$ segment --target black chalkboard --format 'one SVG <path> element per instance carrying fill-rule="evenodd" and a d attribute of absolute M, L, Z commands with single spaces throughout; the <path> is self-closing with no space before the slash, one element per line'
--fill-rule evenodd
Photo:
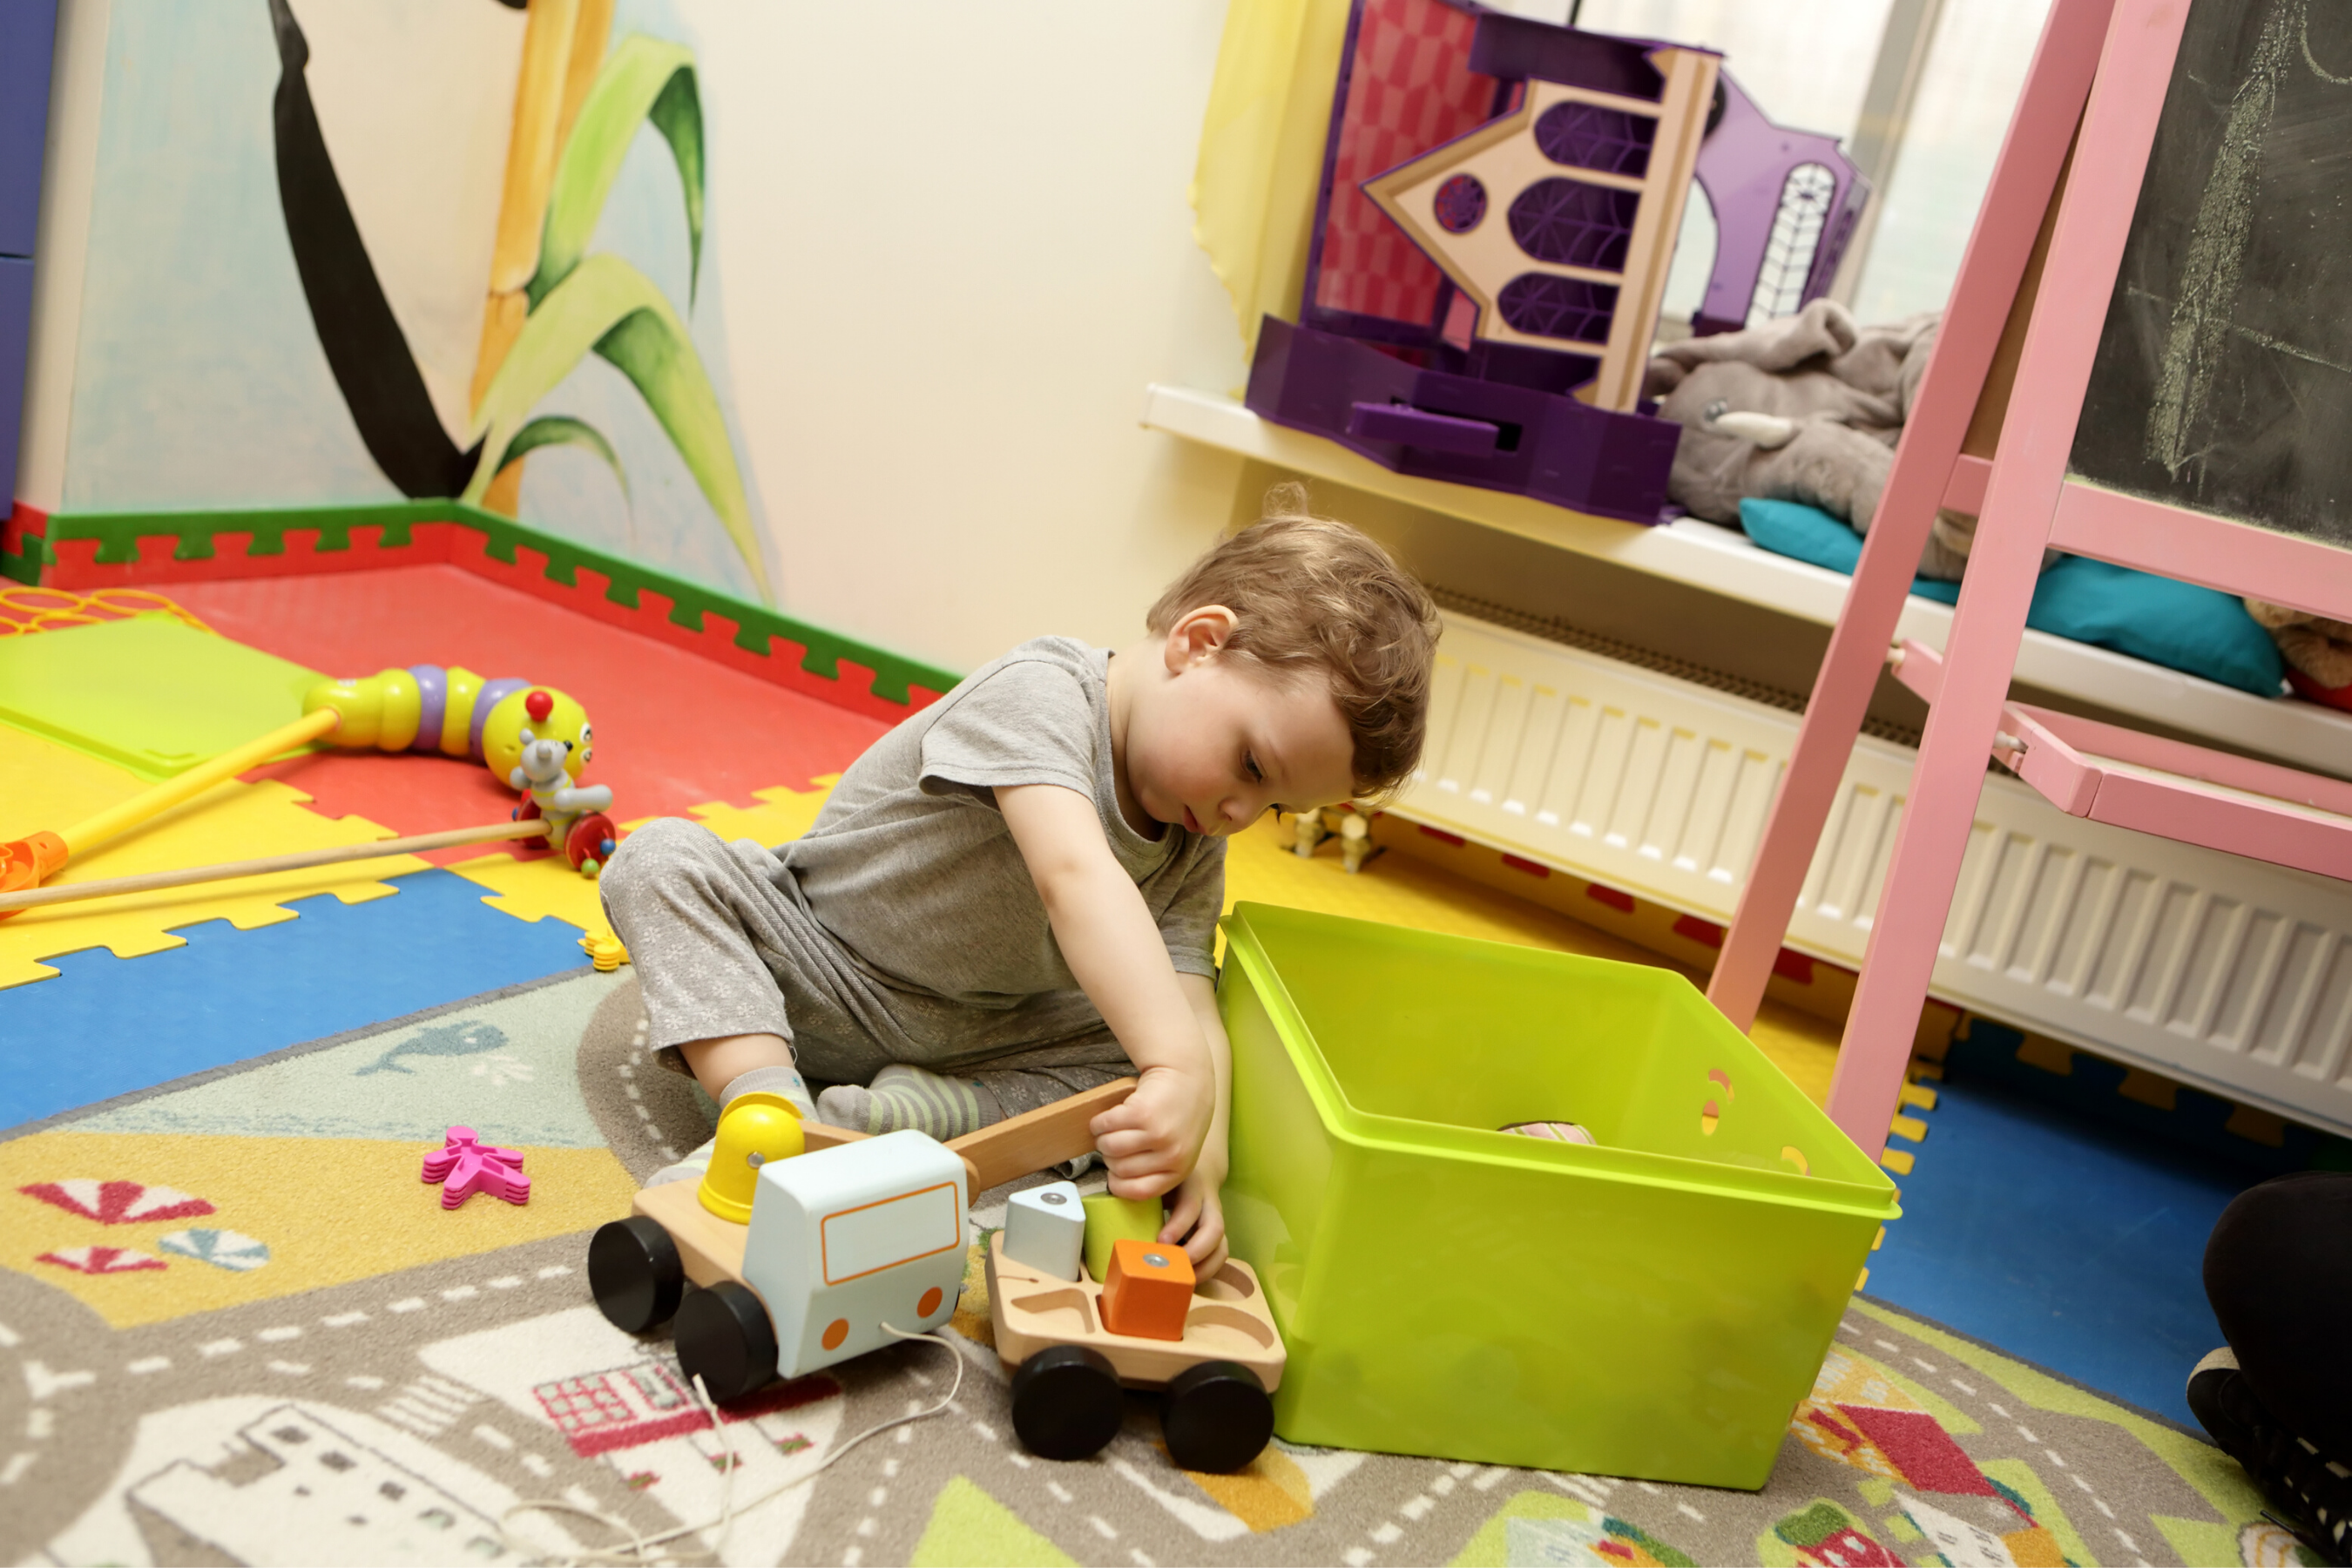
<path fill-rule="evenodd" d="M 2352 0 L 2193 0 L 2082 413 L 2070 466 L 2078 477 L 2151 499 L 2352 547 Z"/>

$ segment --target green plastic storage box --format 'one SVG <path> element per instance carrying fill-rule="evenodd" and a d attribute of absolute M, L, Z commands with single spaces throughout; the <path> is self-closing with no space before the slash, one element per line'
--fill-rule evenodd
<path fill-rule="evenodd" d="M 1230 1173 L 1224 1201 L 1234 1250 L 1257 1268 L 1288 1348 L 1275 1429 L 1292 1442 L 1752 1489 L 1767 1482 L 1796 1404 L 1807 1394 L 1881 1226 L 1899 1214 L 1890 1179 L 1684 978 L 1675 972 L 1243 903 L 1228 917 L 1220 1005 L 1234 1049 Z M 1504 1124 L 1572 1121 L 1595 1136 L 1594 1147 L 1500 1132 Z"/>

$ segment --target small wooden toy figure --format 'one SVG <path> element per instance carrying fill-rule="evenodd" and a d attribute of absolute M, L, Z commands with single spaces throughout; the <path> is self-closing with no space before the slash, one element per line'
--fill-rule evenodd
<path fill-rule="evenodd" d="M 520 730 L 518 761 L 507 775 L 509 784 L 528 796 L 516 814 L 519 819 L 543 817 L 551 823 L 551 844 L 568 847 L 579 825 L 586 818 L 599 817 L 612 806 L 613 794 L 608 785 L 577 785 L 576 775 L 593 753 L 585 717 L 579 721 L 573 739 L 567 739 L 547 726 L 554 707 L 554 698 L 545 689 L 533 689 L 525 696 L 525 711 L 532 726 Z M 607 822 L 600 844 L 577 862 L 584 874 L 593 875 L 612 852 L 614 842 Z"/>

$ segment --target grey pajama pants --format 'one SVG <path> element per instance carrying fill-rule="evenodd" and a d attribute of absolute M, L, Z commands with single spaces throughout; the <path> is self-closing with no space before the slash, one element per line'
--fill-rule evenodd
<path fill-rule="evenodd" d="M 604 907 L 636 970 L 649 1021 L 649 1042 L 665 1064 L 683 1072 L 682 1043 L 750 1033 L 772 1033 L 791 1043 L 799 1069 L 814 1085 L 867 1084 L 883 1067 L 897 1062 L 976 1080 L 992 1092 L 1008 1118 L 1137 1070 L 1082 992 L 1058 992 L 1026 997 L 1003 1009 L 978 1007 L 887 984 L 849 954 L 813 915 L 789 870 L 772 851 L 748 839 L 727 843 L 691 820 L 664 817 L 626 837 L 599 879 Z"/>

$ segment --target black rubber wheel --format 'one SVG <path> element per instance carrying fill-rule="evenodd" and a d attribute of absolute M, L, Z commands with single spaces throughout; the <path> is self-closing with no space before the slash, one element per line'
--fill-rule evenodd
<path fill-rule="evenodd" d="M 1244 1468 L 1262 1451 L 1272 1434 L 1274 1416 L 1271 1400 L 1259 1378 L 1249 1368 L 1231 1361 L 1213 1361 L 1192 1367 L 1167 1384 L 1162 1426 L 1171 1459 L 1181 1469 L 1222 1473 Z"/>
<path fill-rule="evenodd" d="M 641 1215 L 605 1224 L 593 1234 L 587 1255 L 589 1281 L 594 1300 L 608 1321 L 626 1332 L 644 1333 L 669 1321 L 678 1310 L 685 1282 L 681 1260 L 673 1239 L 656 1221 Z"/>
<path fill-rule="evenodd" d="M 1099 1452 L 1118 1432 L 1124 1418 L 1124 1396 L 1112 1363 L 1100 1352 L 1081 1345 L 1060 1345 L 1041 1351 L 1024 1363 L 1013 1374 L 1011 1385 L 1013 1424 L 1024 1447 L 1040 1457 L 1059 1460 L 1080 1460 Z"/>
<path fill-rule="evenodd" d="M 771 1322 L 757 1295 L 733 1280 L 723 1280 L 711 1288 L 688 1293 L 677 1313 L 674 1338 L 680 1366 L 689 1380 L 699 1375 L 711 1400 L 721 1403 L 739 1399 L 758 1390 L 774 1378 L 779 1352 Z"/>

